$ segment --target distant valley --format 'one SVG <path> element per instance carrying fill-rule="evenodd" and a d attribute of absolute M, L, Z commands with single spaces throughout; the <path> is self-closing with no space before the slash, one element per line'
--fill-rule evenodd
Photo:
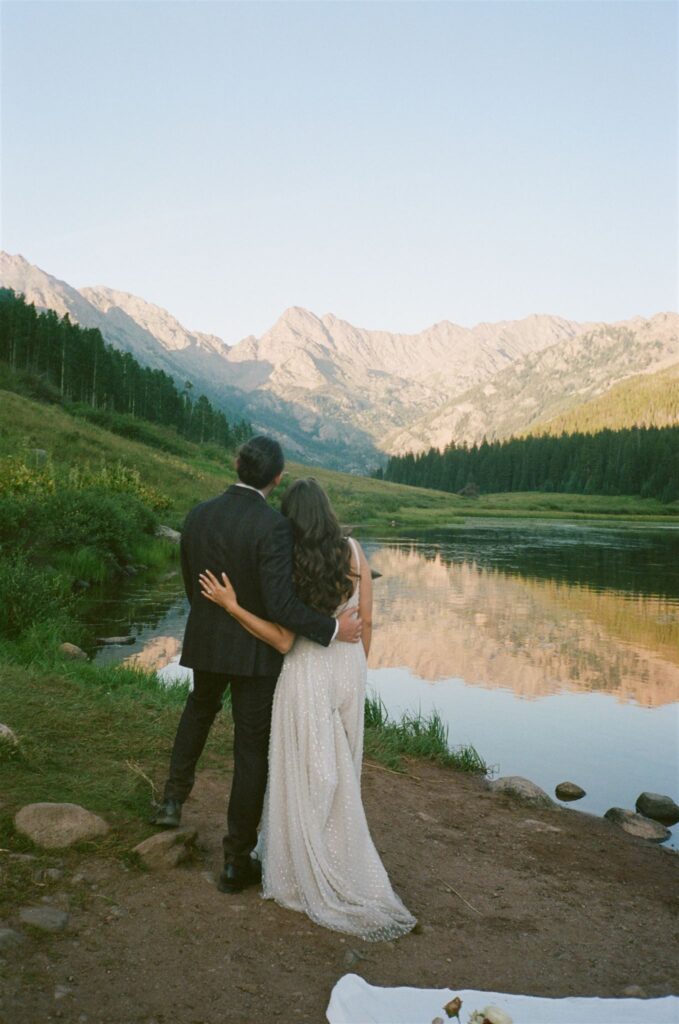
<path fill-rule="evenodd" d="M 261 338 L 251 336 L 230 347 L 216 336 L 188 330 L 167 311 L 140 298 L 103 286 L 75 288 L 17 256 L 1 253 L 0 285 L 21 292 L 39 308 L 51 308 L 87 327 L 98 327 L 108 342 L 132 353 L 143 363 L 162 369 L 235 415 L 248 417 L 256 427 L 279 436 L 292 457 L 360 473 L 377 465 L 385 452 L 417 451 L 455 441 L 500 438 L 537 429 L 603 397 L 618 384 L 637 375 L 658 375 L 660 388 L 677 387 L 677 378 L 671 368 L 679 363 L 679 315 L 669 312 L 613 324 L 577 322 L 546 315 L 467 328 L 444 321 L 413 335 L 364 330 L 328 314 L 321 317 L 305 309 L 291 306 Z"/>

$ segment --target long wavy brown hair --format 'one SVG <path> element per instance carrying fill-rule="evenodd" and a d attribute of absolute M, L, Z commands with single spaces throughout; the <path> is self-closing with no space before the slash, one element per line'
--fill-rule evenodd
<path fill-rule="evenodd" d="M 350 596 L 354 588 L 355 576 L 351 568 L 351 550 L 325 492 L 314 478 L 299 479 L 287 489 L 282 499 L 281 511 L 292 523 L 294 542 L 293 582 L 298 595 L 307 605 L 324 614 L 332 615 L 340 604 Z"/>

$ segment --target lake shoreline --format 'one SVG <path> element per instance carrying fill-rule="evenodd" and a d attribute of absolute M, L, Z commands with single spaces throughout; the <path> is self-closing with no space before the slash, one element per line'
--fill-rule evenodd
<path fill-rule="evenodd" d="M 254 889 L 231 898 L 216 892 L 229 769 L 204 769 L 185 808 L 183 824 L 198 830 L 199 849 L 192 864 L 169 871 L 143 873 L 108 855 L 62 856 L 59 880 L 45 882 L 40 891 L 48 905 L 65 907 L 70 915 L 65 932 L 49 938 L 26 937 L 19 956 L 11 952 L 0 969 L 5 993 L 1 1006 L 16 1024 L 32 1024 L 54 1012 L 54 991 L 66 1020 L 89 1019 L 108 1024 L 131 1020 L 172 1020 L 178 1024 L 231 1024 L 268 1019 L 273 1009 L 280 1020 L 322 1021 L 332 985 L 346 972 L 358 973 L 372 984 L 485 989 L 556 997 L 574 995 L 622 997 L 632 993 L 653 997 L 679 993 L 679 954 L 671 895 L 679 872 L 679 856 L 631 837 L 602 819 L 561 807 L 532 807 L 488 790 L 481 779 L 412 759 L 402 776 L 364 765 L 363 792 L 370 827 L 396 890 L 419 919 L 417 932 L 392 943 L 369 943 L 317 927 L 304 916 L 261 900 Z M 16 911 L 4 916 L 10 927 L 17 927 Z M 162 766 L 156 766 L 155 781 L 161 783 Z"/>

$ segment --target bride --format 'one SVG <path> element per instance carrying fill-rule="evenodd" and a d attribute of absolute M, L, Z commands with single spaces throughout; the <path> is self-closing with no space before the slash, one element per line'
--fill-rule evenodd
<path fill-rule="evenodd" d="M 224 608 L 250 633 L 286 654 L 274 697 L 269 754 L 269 779 L 263 812 L 259 848 L 263 866 L 263 895 L 288 908 L 305 912 L 315 923 L 373 941 L 393 939 L 410 931 L 416 922 L 392 888 L 369 832 L 361 798 L 360 781 L 362 760 L 366 662 L 371 640 L 372 580 L 366 557 L 356 540 L 344 538 L 326 494 L 313 478 L 294 482 L 284 496 L 280 510 L 291 521 L 294 537 L 294 584 L 299 597 L 312 608 L 329 615 L 357 606 L 363 623 L 362 644 L 335 643 L 324 648 L 242 608 L 225 573 L 220 583 L 210 571 L 200 576 L 203 595 Z"/>

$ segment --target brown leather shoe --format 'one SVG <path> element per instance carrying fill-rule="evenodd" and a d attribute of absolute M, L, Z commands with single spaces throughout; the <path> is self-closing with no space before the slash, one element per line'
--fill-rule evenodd
<path fill-rule="evenodd" d="M 232 861 L 226 863 L 224 868 L 220 875 L 217 885 L 219 891 L 230 894 L 238 893 L 247 887 L 261 883 L 262 871 L 261 863 L 251 857 L 247 862 L 239 863 Z"/>

